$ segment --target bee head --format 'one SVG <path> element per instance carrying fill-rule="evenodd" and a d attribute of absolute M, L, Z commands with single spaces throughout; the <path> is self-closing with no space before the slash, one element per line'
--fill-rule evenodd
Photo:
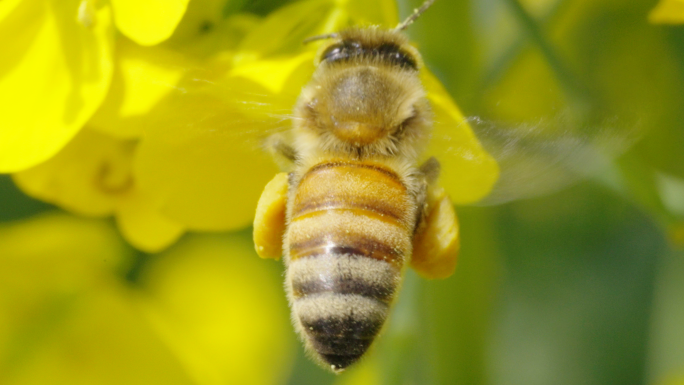
<path fill-rule="evenodd" d="M 389 155 L 397 151 L 402 141 L 417 137 L 429 123 L 429 108 L 417 73 L 422 64 L 419 54 L 399 31 L 367 28 L 342 31 L 335 40 L 321 50 L 313 79 L 303 92 L 296 109 L 304 121 L 303 127 L 319 135 L 331 149 L 355 151 Z"/>

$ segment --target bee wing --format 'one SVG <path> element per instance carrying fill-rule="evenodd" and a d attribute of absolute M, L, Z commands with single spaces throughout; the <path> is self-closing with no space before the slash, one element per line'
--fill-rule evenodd
<path fill-rule="evenodd" d="M 427 155 L 435 156 L 442 163 L 440 182 L 447 190 L 455 204 L 470 204 L 491 205 L 548 194 L 559 190 L 609 167 L 610 162 L 636 142 L 641 135 L 639 119 L 613 117 L 593 120 L 590 124 L 578 114 L 569 109 L 561 113 L 535 121 L 516 124 L 500 124 L 477 117 L 465 118 L 435 78 L 428 73 L 422 78 L 435 114 L 434 130 Z"/>
<path fill-rule="evenodd" d="M 242 68 L 232 71 L 220 72 L 219 78 L 210 70 L 200 68 L 187 74 L 177 85 L 173 86 L 164 99 L 155 106 L 146 116 L 148 120 L 143 141 L 160 136 L 168 137 L 177 132 L 185 136 L 204 137 L 231 143 L 239 143 L 242 151 L 253 152 L 262 156 L 267 156 L 268 137 L 274 134 L 283 133 L 291 127 L 293 118 L 292 109 L 298 95 L 287 91 L 298 87 L 279 86 L 276 90 L 268 85 L 279 80 L 264 79 L 260 82 L 254 81 L 255 75 Z M 269 73 L 267 68 L 261 70 L 251 67 L 247 70 Z"/>
<path fill-rule="evenodd" d="M 219 80 L 199 74 L 187 77 L 145 116 L 149 122 L 138 144 L 134 162 L 134 173 L 142 191 L 146 192 L 164 214 L 187 224 L 191 229 L 210 230 L 229 230 L 243 227 L 251 223 L 258 198 L 267 182 L 279 171 L 265 147 L 265 141 L 271 134 L 286 131 L 292 124 L 291 109 L 297 95 L 276 93 L 244 76 L 228 76 Z"/>
<path fill-rule="evenodd" d="M 617 118 L 605 119 L 599 123 L 582 125 L 568 112 L 555 116 L 515 125 L 499 124 L 476 117 L 468 118 L 470 125 L 484 147 L 498 162 L 500 169 L 500 175 L 490 194 L 477 204 L 486 205 L 499 204 L 515 200 L 531 198 L 552 193 L 569 186 L 580 180 L 588 178 L 608 169 L 612 161 L 632 145 L 638 138 L 636 125 L 620 122 Z"/>

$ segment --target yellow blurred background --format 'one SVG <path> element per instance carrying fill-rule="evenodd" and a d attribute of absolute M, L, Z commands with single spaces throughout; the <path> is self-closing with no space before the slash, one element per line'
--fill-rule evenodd
<path fill-rule="evenodd" d="M 442 281 L 425 281 L 410 271 L 386 330 L 361 364 L 337 377 L 316 366 L 306 356 L 291 327 L 282 282 L 283 264 L 258 259 L 253 249 L 250 224 L 261 189 L 278 169 L 275 162 L 258 148 L 258 135 L 287 128 L 289 109 L 312 70 L 316 46 L 301 48 L 304 37 L 354 24 L 380 24 L 391 27 L 420 1 L 303 0 L 208 0 L 152 1 L 6 0 L 0 4 L 0 40 L 6 48 L 0 66 L 0 188 L 0 384 L 360 384 L 493 384 L 684 385 L 684 53 L 684 3 L 678 0 L 439 0 L 408 31 L 429 69 L 443 83 L 487 149 L 501 164 L 501 178 L 487 205 L 457 205 L 462 232 L 462 251 L 456 275 Z M 454 186 L 466 197 L 492 179 L 491 171 L 481 171 L 470 185 Z M 446 164 L 459 146 L 440 134 L 435 137 Z M 463 170 L 444 168 L 444 180 L 458 181 Z"/>

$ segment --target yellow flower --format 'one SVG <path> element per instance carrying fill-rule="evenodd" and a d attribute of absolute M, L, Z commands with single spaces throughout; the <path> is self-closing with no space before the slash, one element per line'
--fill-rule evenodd
<path fill-rule="evenodd" d="M 15 183 L 31 196 L 60 206 L 77 214 L 89 216 L 101 216 L 116 215 L 117 223 L 126 239 L 137 248 L 149 252 L 159 251 L 175 241 L 183 233 L 183 226 L 164 217 L 152 210 L 146 197 L 137 187 L 132 175 L 131 165 L 135 142 L 128 140 L 118 140 L 110 136 L 85 128 L 62 151 L 48 161 L 27 170 L 14 174 Z"/>
<path fill-rule="evenodd" d="M 110 226 L 101 221 L 86 220 L 62 215 L 49 215 L 23 222 L 0 226 L 0 322 L 0 384 L 165 384 L 206 385 L 231 383 L 244 384 L 278 384 L 287 374 L 294 344 L 290 333 L 285 300 L 279 295 L 280 279 L 278 272 L 266 270 L 254 254 L 250 237 L 243 234 L 229 237 L 195 236 L 152 261 L 142 260 L 143 267 L 133 286 L 124 280 L 123 273 L 131 268 L 132 255 Z"/>
<path fill-rule="evenodd" d="M 0 172 L 20 171 L 44 161 L 53 156 L 71 140 L 98 108 L 107 94 L 112 77 L 113 63 L 114 27 L 138 43 L 149 45 L 161 42 L 172 34 L 185 11 L 188 0 L 152 1 L 113 0 L 109 2 L 93 0 L 11 0 L 0 2 L 0 41 L 4 42 L 3 59 L 0 63 L 0 102 L 3 106 L 3 113 L 0 117 Z"/>
<path fill-rule="evenodd" d="M 649 22 L 657 24 L 680 24 L 684 23 L 684 1 L 680 0 L 660 0 L 658 4 L 653 8 L 648 16 Z"/>
<path fill-rule="evenodd" d="M 88 124 L 67 146 L 49 160 L 31 168 L 15 173 L 14 178 L 17 184 L 31 196 L 56 204 L 79 215 L 98 216 L 115 215 L 122 233 L 131 244 L 140 249 L 149 252 L 159 251 L 175 241 L 184 232 L 184 227 L 158 213 L 145 194 L 138 187 L 132 173 L 132 162 L 136 147 L 135 139 L 142 134 L 144 126 L 150 122 L 144 116 L 169 93 L 188 70 L 195 67 L 194 56 L 159 47 L 144 48 L 123 37 L 117 40 L 114 77 L 110 91 L 101 107 Z M 242 20 L 237 23 L 244 31 L 246 23 Z"/>
<path fill-rule="evenodd" d="M 125 38 L 119 38 L 116 43 L 115 69 L 110 90 L 103 103 L 88 123 L 89 127 L 118 138 L 129 139 L 141 136 L 148 122 L 145 116 L 157 104 L 172 91 L 187 71 L 197 65 L 193 59 L 174 51 L 160 47 L 143 47 Z"/>
<path fill-rule="evenodd" d="M 0 116 L 0 172 L 13 172 L 27 168 L 46 160 L 55 155 L 80 129 L 95 111 L 105 97 L 111 80 L 114 33 L 109 5 L 93 6 L 90 20 L 86 25 L 78 20 L 79 0 L 11 0 L 0 2 L 0 39 L 3 43 L 3 54 L 0 63 L 0 104 L 3 112 Z"/>
<path fill-rule="evenodd" d="M 115 21 L 118 29 L 125 35 L 139 44 L 147 46 L 157 44 L 169 38 L 177 26 L 185 12 L 189 0 L 147 0 L 143 1 L 129 0 L 110 0 L 113 8 Z"/>
<path fill-rule="evenodd" d="M 286 301 L 281 292 L 281 277 L 277 269 L 268 269 L 255 255 L 250 234 L 243 232 L 226 237 L 204 235 L 191 237 L 158 257 L 147 266 L 140 278 L 143 289 L 139 303 L 146 319 L 182 364 L 186 372 L 198 384 L 234 384 L 254 385 L 282 383 L 292 362 L 295 343 L 291 329 Z"/>
<path fill-rule="evenodd" d="M 123 234 L 134 246 L 147 251 L 161 250 L 176 240 L 184 230 L 207 231 L 229 231 L 246 227 L 251 223 L 260 191 L 279 169 L 262 148 L 263 140 L 272 132 L 289 128 L 291 111 L 300 90 L 312 76 L 314 59 L 321 42 L 303 45 L 304 38 L 339 30 L 352 25 L 380 25 L 391 28 L 399 21 L 393 0 L 368 3 L 360 0 L 307 0 L 284 7 L 261 20 L 253 16 L 238 14 L 225 19 L 210 15 L 220 11 L 216 1 L 204 0 L 210 11 L 189 5 L 187 17 L 178 26 L 177 33 L 162 44 L 146 48 L 124 37 L 117 38 L 113 80 L 108 95 L 83 132 L 63 152 L 44 163 L 14 176 L 17 184 L 31 195 L 81 214 L 96 215 L 115 215 Z M 436 155 L 443 164 L 442 182 L 457 204 L 474 202 L 486 195 L 498 177 L 498 165 L 482 148 L 451 98 L 429 71 L 425 69 L 423 79 L 436 115 L 435 138 L 428 155 Z M 110 178 L 118 188 L 110 189 L 107 184 Z M 102 162 L 108 165 L 104 174 Z"/>
<path fill-rule="evenodd" d="M 113 273 L 123 268 L 130 257 L 114 232 L 105 223 L 58 215 L 51 215 L 28 221 L 0 227 L 0 311 L 0 384 L 51 383 L 55 384 L 118 383 L 131 383 L 133 374 L 149 379 L 165 380 L 169 383 L 185 383 L 173 378 L 184 374 L 174 368 L 174 361 L 160 339 L 155 337 L 129 300 L 132 293 L 114 279 Z M 143 362 L 155 362 L 159 367 L 145 366 Z"/>

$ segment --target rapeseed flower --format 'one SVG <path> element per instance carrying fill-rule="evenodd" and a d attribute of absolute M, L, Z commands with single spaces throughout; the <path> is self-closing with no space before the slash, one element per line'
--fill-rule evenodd
<path fill-rule="evenodd" d="M 78 215 L 93 216 L 104 216 L 115 215 L 118 226 L 122 233 L 130 243 L 139 249 L 149 252 L 159 251 L 177 239 L 183 233 L 183 226 L 160 215 L 150 207 L 149 201 L 136 185 L 132 173 L 132 159 L 136 144 L 133 140 L 118 139 L 86 127 L 54 157 L 45 162 L 14 175 L 15 183 L 30 195 L 54 203 Z"/>
<path fill-rule="evenodd" d="M 146 1 L 114 0 L 110 2 L 91 0 L 13 0 L 0 3 L 0 40 L 4 42 L 4 59 L 0 68 L 0 100 L 5 108 L 0 121 L 0 172 L 13 172 L 35 165 L 50 158 L 73 138 L 101 104 L 108 91 L 112 79 L 115 38 L 115 29 L 142 45 L 156 44 L 168 38 L 173 32 L 184 13 L 189 0 L 159 1 Z"/>
<path fill-rule="evenodd" d="M 134 256 L 112 227 L 105 222 L 60 214 L 49 214 L 25 221 L 0 226 L 0 380 L 2 384 L 205 384 L 277 384 L 287 375 L 294 340 L 287 332 L 289 327 L 285 301 L 279 294 L 279 276 L 276 270 L 263 269 L 263 264 L 254 256 L 250 238 L 237 234 L 229 237 L 203 236 L 190 237 L 180 245 L 145 262 L 135 278 L 123 279 L 132 266 Z M 262 370 L 266 362 L 270 370 Z"/>
<path fill-rule="evenodd" d="M 114 26 L 109 29 L 110 46 L 106 90 L 92 107 L 98 107 L 72 126 L 68 134 L 54 124 L 41 124 L 44 140 L 60 133 L 60 140 L 50 140 L 51 151 L 27 160 L 25 151 L 17 151 L 4 156 L 18 186 L 31 196 L 50 202 L 78 214 L 94 216 L 114 215 L 123 234 L 132 245 L 149 252 L 163 250 L 186 231 L 230 231 L 249 226 L 262 188 L 278 170 L 273 161 L 263 150 L 261 143 L 273 131 L 286 129 L 298 92 L 311 76 L 318 44 L 302 45 L 304 38 L 339 30 L 352 25 L 379 25 L 393 28 L 398 22 L 396 5 L 390 0 L 369 4 L 358 1 L 307 0 L 285 7 L 262 19 L 246 14 L 236 14 L 226 18 L 208 18 L 206 8 L 220 13 L 215 1 L 197 1 L 189 5 L 187 17 L 178 23 L 178 14 L 186 5 L 184 1 L 171 2 L 163 19 L 153 18 L 151 25 L 137 28 L 135 18 L 146 14 L 131 16 L 128 1 L 112 2 L 115 26 L 122 34 L 112 38 Z M 434 76 L 425 69 L 423 79 L 435 112 L 435 136 L 449 140 L 434 140 L 428 154 L 440 156 L 445 171 L 441 180 L 456 203 L 472 203 L 487 194 L 499 174 L 496 162 L 482 149 L 459 110 Z M 6 135 L 15 135 L 17 143 L 32 145 L 35 134 L 25 136 L 21 119 L 16 117 L 11 129 L 4 129 Z M 93 13 L 86 25 L 103 26 L 112 16 Z M 73 5 L 73 28 L 84 28 L 82 19 L 75 18 L 77 6 Z M 178 35 L 169 36 L 177 24 Z"/>
<path fill-rule="evenodd" d="M 361 24 L 397 25 L 394 1 L 316 0 L 297 2 L 265 17 L 237 11 L 245 1 L 0 0 L 0 37 L 5 44 L 0 64 L 0 172 L 11 173 L 16 184 L 30 196 L 55 204 L 77 216 L 49 215 L 0 226 L 0 383 L 117 384 L 154 384 L 285 383 L 298 345 L 288 324 L 279 266 L 257 260 L 246 229 L 262 188 L 278 169 L 262 147 L 262 139 L 289 126 L 291 109 L 301 86 L 310 77 L 318 45 L 301 45 L 303 38 Z M 569 383 L 614 378 L 644 380 L 643 356 L 653 384 L 681 382 L 681 253 L 671 256 L 680 269 L 659 263 L 667 277 L 654 281 L 651 261 L 658 257 L 661 234 L 622 199 L 586 185 L 555 198 L 517 203 L 498 208 L 463 208 L 464 257 L 454 279 L 418 287 L 409 275 L 385 337 L 374 354 L 334 384 L 501 382 L 514 378 L 545 384 L 562 377 Z M 589 135 L 606 116 L 621 119 L 636 111 L 651 129 L 608 176 L 625 187 L 651 216 L 660 219 L 659 200 L 671 214 L 681 213 L 681 190 L 649 185 L 661 172 L 681 181 L 684 176 L 681 133 L 682 74 L 675 29 L 645 23 L 654 1 L 512 0 L 501 2 L 439 1 L 409 32 L 420 37 L 422 51 L 469 109 L 490 119 L 531 122 L 566 112 L 578 118 L 569 129 Z M 497 176 L 497 165 L 478 145 L 454 102 L 431 74 L 424 77 L 438 119 L 430 155 L 437 155 L 443 166 L 441 180 L 457 203 L 470 203 L 486 193 Z M 666 306 L 653 306 L 652 287 L 666 281 L 674 284 Z M 300 383 L 300 376 L 317 375 L 300 356 L 289 383 Z M 670 228 L 671 240 L 682 246 L 682 222 Z M 659 330 L 663 347 L 647 342 L 648 329 Z M 76 217 L 114 217 L 118 232 L 106 221 Z M 645 324 L 664 313 L 664 324 Z M 672 9 L 678 1 L 661 1 Z M 222 235 L 195 234 L 222 230 Z"/>
<path fill-rule="evenodd" d="M 3 43 L 3 58 L 0 62 L 0 99 L 3 109 L 0 119 L 0 172 L 14 172 L 31 167 L 52 157 L 72 139 L 97 109 L 108 91 L 113 69 L 114 29 L 111 7 L 107 4 L 96 6 L 88 2 L 85 10 L 79 10 L 79 2 L 75 0 L 53 1 L 14 0 L 0 2 L 0 39 Z"/>

